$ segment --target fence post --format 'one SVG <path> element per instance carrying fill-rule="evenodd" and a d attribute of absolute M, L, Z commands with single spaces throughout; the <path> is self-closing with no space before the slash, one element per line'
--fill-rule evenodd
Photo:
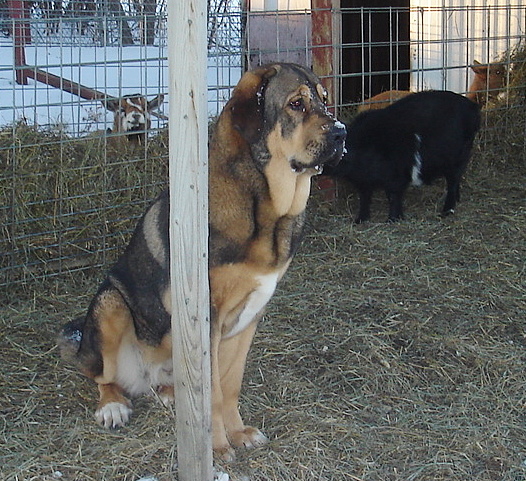
<path fill-rule="evenodd" d="M 328 93 L 328 101 L 332 111 L 337 114 L 340 101 L 338 94 L 340 90 L 337 86 L 336 80 L 339 66 L 339 55 L 336 54 L 334 46 L 334 40 L 339 37 L 339 31 L 335 36 L 334 15 L 336 9 L 340 12 L 340 0 L 312 0 L 311 4 L 312 8 L 312 42 L 313 50 L 312 55 L 313 69 L 316 74 L 321 78 L 322 82 Z M 336 197 L 336 187 L 334 181 L 329 177 L 322 177 L 316 181 L 320 189 L 324 191 L 324 195 L 327 200 L 334 200 Z M 340 27 L 337 23 L 336 28 Z"/>
<path fill-rule="evenodd" d="M 12 36 L 14 44 L 15 69 L 16 83 L 20 85 L 27 85 L 27 73 L 25 57 L 25 45 L 31 42 L 31 33 L 28 18 L 28 4 L 23 0 L 8 0 L 7 2 L 9 15 L 13 22 L 13 29 Z"/>
<path fill-rule="evenodd" d="M 321 79 L 329 95 L 329 104 L 336 105 L 335 84 L 334 80 L 336 73 L 333 39 L 333 14 L 334 4 L 339 4 L 338 0 L 312 0 L 312 22 L 313 70 Z"/>
<path fill-rule="evenodd" d="M 208 176 L 206 75 L 207 71 L 207 0 L 174 0 L 167 2 L 168 24 L 169 108 L 170 222 L 172 336 L 177 435 L 178 475 L 179 481 L 211 481 L 213 477 L 211 437 L 211 387 L 209 335 L 210 321 L 208 273 Z"/>

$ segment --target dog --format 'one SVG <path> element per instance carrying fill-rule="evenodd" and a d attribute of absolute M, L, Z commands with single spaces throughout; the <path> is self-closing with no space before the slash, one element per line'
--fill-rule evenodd
<path fill-rule="evenodd" d="M 447 216 L 454 213 L 456 205 L 460 198 L 460 183 L 467 166 L 476 134 L 480 126 L 480 107 L 463 96 L 449 91 L 424 91 L 406 96 L 384 109 L 367 111 L 358 115 L 350 125 L 347 140 L 348 148 L 341 162 L 335 167 L 328 166 L 324 174 L 349 181 L 358 189 L 360 201 L 359 213 L 354 222 L 361 223 L 369 220 L 372 195 L 376 189 L 384 189 L 389 205 L 388 221 L 403 220 L 403 196 L 409 185 L 421 186 L 442 177 L 446 179 L 447 191 L 441 215 Z"/>
<path fill-rule="evenodd" d="M 346 133 L 345 126 L 332 116 L 326 106 L 326 93 L 318 78 L 308 69 L 295 64 L 278 63 L 258 68 L 243 75 L 218 119 L 209 148 L 209 274 L 211 306 L 212 442 L 215 454 L 227 462 L 235 458 L 235 447 L 252 447 L 264 444 L 268 439 L 259 429 L 245 425 L 238 411 L 238 400 L 247 355 L 260 318 L 300 244 L 312 176 L 319 174 L 326 164 L 337 164 L 343 154 Z M 164 191 L 153 203 L 141 219 L 124 253 L 109 272 L 92 301 L 86 315 L 66 324 L 58 338 L 63 357 L 74 362 L 84 374 L 97 382 L 100 398 L 94 417 L 104 427 L 115 428 L 127 423 L 132 412 L 131 398 L 155 388 L 165 403 L 173 400 L 170 279 L 169 270 L 169 191 Z"/>

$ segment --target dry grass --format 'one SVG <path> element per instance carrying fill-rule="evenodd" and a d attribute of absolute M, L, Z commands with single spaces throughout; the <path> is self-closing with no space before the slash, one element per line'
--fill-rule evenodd
<path fill-rule="evenodd" d="M 385 224 L 386 202 L 379 193 L 373 205 L 373 221 L 357 227 L 350 222 L 357 196 L 330 204 L 314 186 L 306 237 L 299 253 L 277 291 L 251 351 L 242 396 L 242 411 L 247 422 L 260 426 L 272 441 L 267 446 L 250 452 L 238 451 L 238 462 L 219 467 L 236 480 L 267 481 L 315 480 L 320 481 L 521 481 L 526 479 L 526 430 L 524 419 L 526 396 L 526 166 L 524 140 L 524 89 L 513 110 L 496 109 L 488 116 L 463 187 L 463 198 L 454 217 L 439 218 L 443 184 L 408 192 L 405 222 Z M 11 481 L 48 480 L 134 480 L 153 474 L 161 481 L 174 479 L 175 441 L 173 413 L 152 396 L 137 399 L 131 426 L 111 433 L 97 426 L 92 418 L 97 396 L 95 385 L 61 362 L 53 342 L 60 325 L 85 309 L 105 272 L 70 274 L 22 290 L 13 286 L 0 310 L 0 354 L 3 367 L 0 377 L 0 478 Z M 506 123 L 510 136 L 499 133 Z"/>
<path fill-rule="evenodd" d="M 526 255 L 525 161 L 509 162 L 506 169 L 479 160 L 477 151 L 464 187 L 464 198 L 454 218 L 438 218 L 441 186 L 409 192 L 406 209 L 408 220 L 397 224 L 371 222 L 362 226 L 351 225 L 347 206 L 325 203 L 320 192 L 313 192 L 309 227 L 303 247 L 281 285 L 260 328 L 250 357 L 241 406 L 246 420 L 262 427 L 271 440 L 270 445 L 251 452 L 239 452 L 239 461 L 223 468 L 235 479 L 269 480 L 439 480 L 518 481 L 526 478 L 526 432 L 524 421 L 526 382 L 525 359 Z M 96 426 L 92 416 L 97 397 L 94 385 L 62 363 L 53 344 L 59 325 L 86 308 L 103 272 L 86 278 L 64 279 L 37 288 L 29 296 L 11 292 L 11 302 L 0 310 L 1 400 L 2 479 L 11 480 L 55 479 L 59 471 L 66 480 L 135 480 L 150 473 L 162 480 L 171 479 L 175 453 L 174 416 L 153 397 L 137 399 L 135 415 L 130 427 L 111 433 Z M 372 211 L 385 218 L 385 202 L 379 194 Z"/>
<path fill-rule="evenodd" d="M 138 217 L 150 202 L 152 193 L 167 176 L 167 134 L 163 132 L 153 138 L 146 148 L 134 147 L 123 138 L 96 137 L 72 138 L 58 130 L 43 130 L 21 122 L 12 127 L 4 127 L 0 133 L 0 250 L 10 254 L 0 257 L 0 286 L 62 272 L 75 268 L 87 267 L 107 262 L 106 253 L 121 247 L 129 230 L 129 218 Z"/>

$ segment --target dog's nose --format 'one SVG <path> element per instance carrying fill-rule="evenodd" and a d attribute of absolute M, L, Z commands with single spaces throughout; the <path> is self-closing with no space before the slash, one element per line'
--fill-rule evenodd
<path fill-rule="evenodd" d="M 331 142 L 338 143 L 342 143 L 344 142 L 346 138 L 347 132 L 346 128 L 344 124 L 338 121 L 336 121 L 334 125 L 331 128 L 329 134 L 329 139 Z"/>

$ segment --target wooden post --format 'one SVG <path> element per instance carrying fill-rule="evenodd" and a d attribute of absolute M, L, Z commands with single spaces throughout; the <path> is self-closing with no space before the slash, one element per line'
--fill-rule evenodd
<path fill-rule="evenodd" d="M 313 50 L 312 54 L 313 70 L 321 80 L 328 93 L 328 102 L 333 113 L 337 113 L 339 102 L 339 98 L 336 81 L 338 70 L 339 58 L 334 47 L 335 36 L 333 23 L 335 6 L 339 7 L 339 0 L 312 0 L 312 42 Z M 334 200 L 336 197 L 336 187 L 334 181 L 328 177 L 322 177 L 317 180 L 317 185 L 324 191 L 324 195 L 327 200 Z"/>
<path fill-rule="evenodd" d="M 172 0 L 167 2 L 168 18 L 169 110 L 170 222 L 172 337 L 177 433 L 178 475 L 179 481 L 211 481 L 213 477 L 211 427 L 211 409 L 210 320 L 208 266 L 208 178 L 206 69 L 207 65 L 207 0 Z"/>
<path fill-rule="evenodd" d="M 108 98 L 106 94 L 80 84 L 44 71 L 36 67 L 32 68 L 28 67 L 26 70 L 26 76 L 35 80 L 70 93 L 88 100 L 102 100 Z"/>
<path fill-rule="evenodd" d="M 31 42 L 31 35 L 28 17 L 28 4 L 23 0 L 7 0 L 9 16 L 13 19 L 14 31 L 12 32 L 12 36 L 14 43 L 15 69 L 16 81 L 18 85 L 27 85 L 27 69 L 24 68 L 26 64 L 25 59 L 25 45 Z"/>
<path fill-rule="evenodd" d="M 333 43 L 333 6 L 334 0 L 312 0 L 312 44 L 313 50 L 312 54 L 313 60 L 313 69 L 316 75 L 320 77 L 328 93 L 329 104 L 333 106 L 335 101 L 334 78 L 336 73 L 335 68 L 334 48 Z"/>

